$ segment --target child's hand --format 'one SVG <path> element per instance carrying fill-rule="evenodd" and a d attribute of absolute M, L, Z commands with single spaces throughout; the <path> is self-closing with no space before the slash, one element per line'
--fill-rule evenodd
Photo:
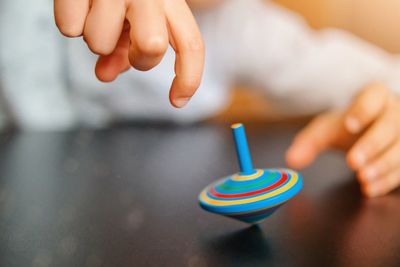
<path fill-rule="evenodd" d="M 204 47 L 200 32 L 193 16 L 185 0 L 54 0 L 54 7 L 56 23 L 61 32 L 68 37 L 76 37 L 82 35 L 91 50 L 96 54 L 100 55 L 96 67 L 96 74 L 99 79 L 106 82 L 114 80 L 120 73 L 127 70 L 131 65 L 138 70 L 148 70 L 158 65 L 170 44 L 176 52 L 175 75 L 170 92 L 170 101 L 176 107 L 183 107 L 190 99 L 200 85 L 204 62 Z"/>
<path fill-rule="evenodd" d="M 339 148 L 347 151 L 347 158 L 349 166 L 357 172 L 357 176 L 364 194 L 370 197 L 384 195 L 400 185 L 400 98 L 392 93 L 384 87 L 379 85 L 371 85 L 361 92 L 346 112 L 332 112 L 321 115 L 316 118 L 303 130 L 297 136 L 287 153 L 287 163 L 296 168 L 302 168 L 311 163 L 319 153 L 328 148 Z"/>

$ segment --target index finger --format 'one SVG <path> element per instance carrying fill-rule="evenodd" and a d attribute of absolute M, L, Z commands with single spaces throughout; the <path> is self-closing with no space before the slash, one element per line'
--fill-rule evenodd
<path fill-rule="evenodd" d="M 170 42 L 176 53 L 175 70 L 175 77 L 172 84 L 170 92 L 170 100 L 172 105 L 179 108 L 184 107 L 194 94 L 200 85 L 204 66 L 205 53 L 204 48 L 204 44 L 199 30 L 195 20 L 189 8 L 184 0 L 171 0 L 169 1 L 165 1 L 165 7 L 167 16 L 167 20 L 169 25 L 171 38 Z"/>
<path fill-rule="evenodd" d="M 297 134 L 292 144 L 286 154 L 286 160 L 289 165 L 290 166 L 297 169 L 303 168 L 307 166 L 323 151 L 333 145 L 335 139 L 339 134 L 340 130 L 338 126 L 340 123 L 340 113 L 329 113 L 321 115 L 314 119 L 303 129 Z"/>

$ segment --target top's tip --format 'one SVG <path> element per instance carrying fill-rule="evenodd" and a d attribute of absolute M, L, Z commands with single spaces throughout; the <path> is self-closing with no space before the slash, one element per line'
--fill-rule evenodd
<path fill-rule="evenodd" d="M 243 126 L 243 124 L 241 123 L 234 123 L 236 124 L 232 124 L 231 127 L 233 129 L 235 129 Z"/>

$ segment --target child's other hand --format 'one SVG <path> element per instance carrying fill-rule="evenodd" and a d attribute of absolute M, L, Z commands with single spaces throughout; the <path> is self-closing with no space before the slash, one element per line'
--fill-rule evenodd
<path fill-rule="evenodd" d="M 363 90 L 351 105 L 346 112 L 331 112 L 320 115 L 298 134 L 287 153 L 287 163 L 294 168 L 302 168 L 310 164 L 320 152 L 329 148 L 338 148 L 347 151 L 347 160 L 350 167 L 355 170 L 363 192 L 366 196 L 373 197 L 386 194 L 400 185 L 400 98 L 381 85 L 371 85 Z"/>
<path fill-rule="evenodd" d="M 88 46 L 94 53 L 100 55 L 96 67 L 96 74 L 99 79 L 106 82 L 112 81 L 121 73 L 127 70 L 131 66 L 139 70 L 146 71 L 158 65 L 170 44 L 176 52 L 175 75 L 170 92 L 170 101 L 176 107 L 183 107 L 190 99 L 200 85 L 204 62 L 204 46 L 201 35 L 194 18 L 185 0 L 54 0 L 54 6 L 55 18 L 57 26 L 64 35 L 70 37 L 77 37 L 82 35 Z"/>

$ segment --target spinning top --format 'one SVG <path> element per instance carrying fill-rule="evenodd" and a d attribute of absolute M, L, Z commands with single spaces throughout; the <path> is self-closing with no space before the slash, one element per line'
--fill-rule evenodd
<path fill-rule="evenodd" d="M 208 211 L 237 219 L 247 223 L 255 224 L 259 223 L 268 217 L 277 209 L 300 191 L 302 187 L 302 179 L 300 174 L 292 170 L 286 169 L 253 169 L 243 124 L 238 124 L 231 125 L 236 146 L 237 155 L 239 162 L 241 172 L 221 179 L 211 184 L 202 191 L 199 196 L 199 203 L 202 208 Z"/>

